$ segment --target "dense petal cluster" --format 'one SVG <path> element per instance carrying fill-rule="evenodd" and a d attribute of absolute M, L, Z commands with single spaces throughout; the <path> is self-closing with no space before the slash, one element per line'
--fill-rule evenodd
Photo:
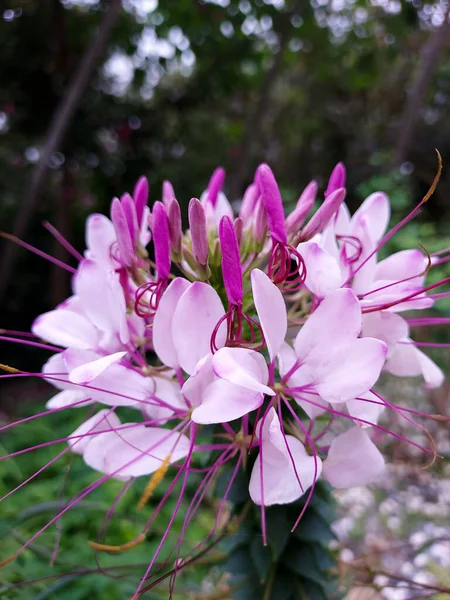
<path fill-rule="evenodd" d="M 55 309 L 36 318 L 32 333 L 57 350 L 43 366 L 43 377 L 59 390 L 46 406 L 50 411 L 89 406 L 90 417 L 67 438 L 70 451 L 80 455 L 88 466 L 106 477 L 125 481 L 153 474 L 159 481 L 172 464 L 175 481 L 184 479 L 207 451 L 205 488 L 224 463 L 249 471 L 249 497 L 256 505 L 266 506 L 293 502 L 305 494 L 309 500 L 319 477 L 338 488 L 368 484 L 384 470 L 384 460 L 373 439 L 383 409 L 406 413 L 373 390 L 383 369 L 399 376 L 422 376 L 428 387 L 440 386 L 444 373 L 412 342 L 410 322 L 420 326 L 421 319 L 410 319 L 410 311 L 428 309 L 435 301 L 425 285 L 425 275 L 435 261 L 419 249 L 404 250 L 378 261 L 379 250 L 389 238 L 390 205 L 387 196 L 379 192 L 370 195 L 352 217 L 345 203 L 345 169 L 340 163 L 333 171 L 322 203 L 310 217 L 319 186 L 310 182 L 287 218 L 274 173 L 263 163 L 245 194 L 237 217 L 222 190 L 225 174 L 221 168 L 215 171 L 204 194 L 188 203 L 189 230 L 181 231 L 181 210 L 171 185 L 165 181 L 161 200 L 148 209 L 148 184 L 143 177 L 131 194 L 112 200 L 111 219 L 99 214 L 89 216 L 86 229 L 86 250 L 73 277 L 73 295 Z M 210 427 L 215 441 L 206 445 L 199 442 L 201 429 Z M 121 407 L 135 409 L 135 421 L 121 423 Z"/>

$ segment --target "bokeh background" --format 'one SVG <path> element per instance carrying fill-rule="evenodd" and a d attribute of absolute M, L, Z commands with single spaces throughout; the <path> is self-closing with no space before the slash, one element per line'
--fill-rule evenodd
<path fill-rule="evenodd" d="M 226 167 L 226 195 L 237 204 L 245 188 L 252 181 L 255 166 L 268 161 L 279 179 L 286 205 L 293 203 L 311 178 L 323 185 L 336 161 L 344 161 L 348 172 L 348 204 L 354 209 L 368 193 L 385 190 L 391 197 L 394 217 L 397 220 L 423 198 L 437 171 L 436 147 L 443 157 L 444 169 L 438 188 L 418 218 L 394 238 L 390 250 L 416 247 L 419 240 L 429 252 L 450 246 L 450 4 L 444 0 L 4 0 L 0 3 L 0 230 L 13 234 L 63 261 L 72 260 L 41 224 L 49 220 L 81 252 L 84 250 L 84 223 L 89 212 L 107 212 L 112 197 L 131 190 L 140 174 L 149 177 L 152 201 L 160 199 L 162 180 L 169 179 L 183 208 L 192 197 L 199 197 L 216 165 Z M 339 535 L 351 547 L 348 560 L 367 550 L 367 534 L 376 538 L 377 553 L 391 551 L 395 540 L 403 539 L 398 565 L 409 564 L 410 575 L 419 569 L 403 547 L 414 549 L 409 536 L 425 530 L 428 516 L 433 528 L 422 541 L 429 551 L 434 536 L 445 542 L 450 536 L 433 515 L 423 516 L 413 524 L 401 498 L 410 498 L 409 484 L 420 494 L 431 486 L 438 516 L 450 517 L 441 506 L 449 506 L 448 475 L 418 483 L 407 478 L 404 469 L 416 460 L 394 445 L 388 448 L 399 471 L 368 499 L 363 492 L 342 498 L 346 516 L 356 515 L 351 523 L 344 522 Z M 37 314 L 50 309 L 70 295 L 70 274 L 2 239 L 0 253 L 0 327 L 26 331 Z M 50 394 L 30 381 L 2 385 L 1 409 L 4 419 L 20 413 L 23 403 L 37 402 Z M 93 591 L 99 583 L 45 592 L 46 586 L 0 589 L 6 598 L 104 598 Z M 448 410 L 448 390 L 430 395 L 418 391 L 417 383 L 391 391 L 392 394 L 442 414 Z M 2 343 L 0 361 L 23 369 L 39 369 L 44 359 L 40 351 Z M 398 521 L 390 524 L 393 502 L 385 507 L 386 519 L 367 525 L 373 507 L 391 499 L 393 486 L 406 489 L 400 497 Z M 40 488 L 25 496 L 23 510 L 31 503 L 47 501 L 56 493 L 56 471 L 50 473 Z M 444 576 L 448 565 L 441 565 L 435 556 L 450 554 L 446 545 L 430 559 L 440 572 L 425 571 L 448 586 Z M 28 574 L 11 571 L 9 576 L 14 581 L 29 577 L 30 568 L 41 575 L 43 555 L 27 566 Z M 41 433 L 28 429 L 12 442 L 15 447 Z M 448 369 L 448 354 L 441 352 L 432 356 Z M 123 599 L 116 585 L 100 593 Z M 448 430 L 443 426 L 435 434 L 448 442 Z M 449 306 L 444 301 L 438 311 L 450 317 Z M 389 595 L 394 599 L 438 596 Z M 57 430 L 62 420 L 41 426 Z M 74 516 L 73 536 L 81 535 Z M 89 562 L 88 554 L 80 554 L 79 562 Z M 431 277 L 439 278 L 444 270 L 438 270 Z"/>

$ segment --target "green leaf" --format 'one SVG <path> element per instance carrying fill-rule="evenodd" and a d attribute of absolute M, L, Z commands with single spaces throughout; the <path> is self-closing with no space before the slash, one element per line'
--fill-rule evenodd
<path fill-rule="evenodd" d="M 299 540 L 302 541 L 319 543 L 327 547 L 330 542 L 337 539 L 329 524 L 316 513 L 312 510 L 308 510 L 305 514 L 294 532 L 295 537 Z"/>
<path fill-rule="evenodd" d="M 292 520 L 290 519 L 284 506 L 274 506 L 266 509 L 266 522 L 268 542 L 274 554 L 275 559 L 279 558 L 286 546 L 291 534 Z"/>
<path fill-rule="evenodd" d="M 300 544 L 294 541 L 289 546 L 287 551 L 284 556 L 284 563 L 295 573 L 301 577 L 321 584 L 324 578 L 324 574 L 317 566 L 310 544 Z"/>
<path fill-rule="evenodd" d="M 272 564 L 273 557 L 270 548 L 267 546 L 263 546 L 262 540 L 259 536 L 253 538 L 250 544 L 250 554 L 255 568 L 258 573 L 262 582 L 266 579 Z"/>

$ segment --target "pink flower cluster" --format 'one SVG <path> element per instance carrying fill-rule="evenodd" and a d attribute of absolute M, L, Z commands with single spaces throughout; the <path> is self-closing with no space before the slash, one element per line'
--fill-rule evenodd
<path fill-rule="evenodd" d="M 60 391 L 46 404 L 49 411 L 90 406 L 91 416 L 68 437 L 69 450 L 80 455 L 88 466 L 102 474 L 101 483 L 112 477 L 125 481 L 152 474 L 160 480 L 172 465 L 173 480 L 166 497 L 181 480 L 182 495 L 189 472 L 199 468 L 198 456 L 207 452 L 210 458 L 195 502 L 199 503 L 220 467 L 228 462 L 234 466 L 233 476 L 249 462 L 249 495 L 255 504 L 263 506 L 290 503 L 307 494 L 308 500 L 319 477 L 337 488 L 364 485 L 378 478 L 386 463 L 371 437 L 374 430 L 387 431 L 377 422 L 384 409 L 394 410 L 409 420 L 407 412 L 373 391 L 383 369 L 398 376 L 422 376 L 428 388 L 441 385 L 444 373 L 411 339 L 406 311 L 426 309 L 434 304 L 433 294 L 426 295 L 425 276 L 437 259 L 417 249 L 400 251 L 380 261 L 377 252 L 404 222 L 387 232 L 391 209 L 386 195 L 378 191 L 367 198 L 352 217 L 345 203 L 345 170 L 341 163 L 332 172 L 323 201 L 311 215 L 319 188 L 314 181 L 305 188 L 292 212 L 285 217 L 280 191 L 271 169 L 262 163 L 244 195 L 237 218 L 222 190 L 225 172 L 217 168 L 201 198 L 189 201 L 189 229 L 183 233 L 180 207 L 170 183 L 164 182 L 162 199 L 148 209 L 148 182 L 141 177 L 133 193 L 112 201 L 110 219 L 100 214 L 90 215 L 86 229 L 86 250 L 73 277 L 73 295 L 57 308 L 36 318 L 32 329 L 35 336 L 60 349 L 43 366 L 43 376 Z M 133 422 L 120 422 L 121 406 L 136 410 Z M 214 433 L 211 444 L 200 443 L 202 429 L 210 427 Z M 430 323 L 430 318 L 414 319 L 414 326 Z"/>

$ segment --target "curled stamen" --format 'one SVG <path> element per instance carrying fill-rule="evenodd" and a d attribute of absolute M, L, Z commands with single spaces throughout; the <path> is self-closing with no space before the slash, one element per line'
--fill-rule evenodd
<path fill-rule="evenodd" d="M 251 349 L 257 351 L 263 350 L 265 343 L 265 338 L 260 324 L 254 319 L 248 316 L 243 312 L 241 307 L 231 304 L 227 312 L 218 322 L 214 328 L 211 336 L 210 347 L 212 353 L 215 353 L 219 348 L 216 341 L 219 330 L 222 324 L 226 321 L 227 331 L 226 341 L 225 345 L 229 347 L 237 347 Z M 256 341 L 258 336 L 261 336 L 261 342 Z"/>
<path fill-rule="evenodd" d="M 141 511 L 150 498 L 156 488 L 160 483 L 164 477 L 169 467 L 171 458 L 171 454 L 169 454 L 164 460 L 159 468 L 151 477 L 138 503 L 137 511 Z"/>
<path fill-rule="evenodd" d="M 135 539 L 121 545 L 113 545 L 103 544 L 92 541 L 88 541 L 88 546 L 97 551 L 101 551 L 105 552 L 114 553 L 124 552 L 132 549 L 142 543 L 146 539 L 146 535 L 144 533 L 140 533 Z"/>
<path fill-rule="evenodd" d="M 294 247 L 282 244 L 278 242 L 274 244 L 268 266 L 268 276 L 282 291 L 289 292 L 297 291 L 304 284 L 306 277 L 306 266 L 303 258 L 300 254 Z"/>
<path fill-rule="evenodd" d="M 168 280 L 164 279 L 161 279 L 155 282 L 148 282 L 142 285 L 136 290 L 135 297 L 135 311 L 137 315 L 144 318 L 147 317 L 152 316 L 157 309 L 161 298 L 168 284 Z M 143 298 L 149 293 L 149 297 L 148 301 Z"/>
<path fill-rule="evenodd" d="M 344 251 L 346 252 L 346 246 L 350 246 L 354 251 L 350 256 L 346 253 L 346 257 L 347 261 L 351 264 L 358 261 L 360 259 L 362 252 L 362 244 L 359 238 L 355 236 L 347 235 L 336 235 L 336 240 L 344 242 Z"/>

